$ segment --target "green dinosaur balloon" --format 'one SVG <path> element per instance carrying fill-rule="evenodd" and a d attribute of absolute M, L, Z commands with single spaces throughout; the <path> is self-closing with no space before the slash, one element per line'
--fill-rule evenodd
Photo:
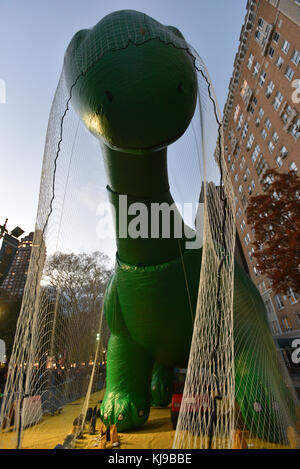
<path fill-rule="evenodd" d="M 202 250 L 186 250 L 184 234 L 179 240 L 172 229 L 168 238 L 164 238 L 161 233 L 156 237 L 123 237 L 119 230 L 120 195 L 127 196 L 127 204 L 142 203 L 149 209 L 152 203 L 172 205 L 173 201 L 169 188 L 167 165 L 167 147 L 185 132 L 194 114 L 197 97 L 197 76 L 193 58 L 184 42 L 183 35 L 175 28 L 162 25 L 146 15 L 135 11 L 127 10 L 113 13 L 104 18 L 90 30 L 79 31 L 72 40 L 66 52 L 64 69 L 66 81 L 72 97 L 71 103 L 92 133 L 100 139 L 108 180 L 109 198 L 116 210 L 116 229 L 117 251 L 115 270 L 106 291 L 104 309 L 111 332 L 107 357 L 107 389 L 101 408 L 102 420 L 108 425 L 116 422 L 119 432 L 142 426 L 148 418 L 151 401 L 157 405 L 168 405 L 171 397 L 172 368 L 187 366 L 193 329 L 192 311 L 196 309 Z M 247 350 L 248 339 L 242 340 L 235 355 L 237 400 L 243 416 L 258 436 L 270 438 L 274 441 L 284 438 L 272 407 L 272 390 L 268 388 L 263 371 L 266 349 L 276 354 L 268 329 L 263 302 L 255 286 L 236 263 L 235 268 L 234 303 L 235 335 L 238 339 L 246 327 L 247 335 L 262 337 L 255 349 Z M 268 408 L 268 421 L 254 410 L 255 397 L 260 395 L 262 408 Z M 274 383 L 285 388 L 280 377 L 276 375 Z M 135 217 L 128 215 L 126 229 Z M 189 285 L 190 301 L 187 293 L 186 279 Z M 148 222 L 149 232 L 152 228 L 150 216 Z"/>

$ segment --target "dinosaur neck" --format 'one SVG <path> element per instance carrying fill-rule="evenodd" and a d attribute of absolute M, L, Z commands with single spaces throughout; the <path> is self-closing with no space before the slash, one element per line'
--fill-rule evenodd
<path fill-rule="evenodd" d="M 183 222 L 177 210 L 173 210 L 174 202 L 169 190 L 167 167 L 167 149 L 143 155 L 137 155 L 115 151 L 103 144 L 102 150 L 108 181 L 108 192 L 110 201 L 114 209 L 114 217 L 118 256 L 122 261 L 135 265 L 155 265 L 176 258 L 180 255 L 180 250 L 184 250 L 184 237 Z"/>

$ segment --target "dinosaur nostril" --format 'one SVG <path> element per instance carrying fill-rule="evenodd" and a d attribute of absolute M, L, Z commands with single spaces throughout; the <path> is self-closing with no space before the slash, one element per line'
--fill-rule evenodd
<path fill-rule="evenodd" d="M 178 85 L 178 92 L 181 92 L 179 93 L 183 92 L 183 85 L 181 81 Z"/>
<path fill-rule="evenodd" d="M 105 93 L 110 102 L 113 100 L 113 97 L 110 91 L 106 90 L 105 89 Z"/>

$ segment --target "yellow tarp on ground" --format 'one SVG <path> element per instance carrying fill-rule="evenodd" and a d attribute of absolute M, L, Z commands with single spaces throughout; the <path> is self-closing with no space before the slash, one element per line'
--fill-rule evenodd
<path fill-rule="evenodd" d="M 81 413 L 84 400 L 83 398 L 65 406 L 63 410 L 60 414 L 52 416 L 44 416 L 42 421 L 38 424 L 23 431 L 22 449 L 52 449 L 58 444 L 62 444 L 65 438 L 70 431 L 72 427 L 74 419 Z M 120 440 L 120 445 L 119 449 L 172 449 L 175 432 L 172 428 L 169 408 L 152 408 L 147 422 L 142 428 L 129 432 L 119 434 Z M 99 449 L 99 444 L 100 428 L 101 422 L 97 418 L 96 435 L 89 435 L 88 430 L 88 425 L 85 426 L 85 430 L 83 438 L 77 440 L 76 449 Z M 12 449 L 16 448 L 17 436 L 15 432 L 11 432 L 0 433 L 0 449 Z M 257 439 L 252 439 L 248 436 L 247 441 L 249 449 L 259 448 L 270 449 L 284 449 L 288 447 L 265 442 Z M 89 407 L 93 407 L 104 397 L 104 390 L 103 390 L 92 395 L 89 403 Z"/>

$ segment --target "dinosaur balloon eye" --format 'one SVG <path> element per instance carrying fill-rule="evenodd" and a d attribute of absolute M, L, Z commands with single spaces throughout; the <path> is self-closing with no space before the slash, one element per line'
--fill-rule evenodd
<path fill-rule="evenodd" d="M 123 414 L 119 414 L 118 419 L 120 421 L 122 421 L 124 417 Z"/>
<path fill-rule="evenodd" d="M 113 96 L 109 90 L 105 90 L 105 93 L 110 102 L 113 100 Z"/>

